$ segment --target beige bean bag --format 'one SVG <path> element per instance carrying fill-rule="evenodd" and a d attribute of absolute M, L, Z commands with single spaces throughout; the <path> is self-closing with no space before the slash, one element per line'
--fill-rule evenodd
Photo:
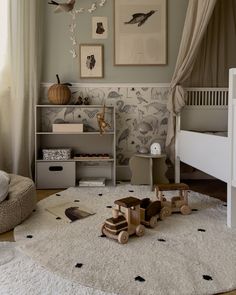
<path fill-rule="evenodd" d="M 26 219 L 32 212 L 36 206 L 36 191 L 34 183 L 31 179 L 16 175 L 10 174 L 10 182 L 8 196 L 4 201 L 0 203 L 0 233 L 6 232 L 12 229 Z"/>

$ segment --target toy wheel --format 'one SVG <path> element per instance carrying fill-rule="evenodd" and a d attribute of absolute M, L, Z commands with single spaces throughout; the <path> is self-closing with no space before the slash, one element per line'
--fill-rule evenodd
<path fill-rule="evenodd" d="M 191 209 L 188 205 L 184 205 L 180 208 L 180 212 L 184 215 L 189 215 L 191 213 Z"/>
<path fill-rule="evenodd" d="M 104 230 L 105 226 L 105 223 L 103 223 L 101 230 L 102 234 L 105 234 Z"/>
<path fill-rule="evenodd" d="M 139 237 L 143 236 L 145 232 L 145 227 L 142 225 L 138 225 L 136 229 L 136 235 Z"/>
<path fill-rule="evenodd" d="M 128 232 L 124 231 L 121 231 L 118 236 L 118 242 L 121 244 L 126 244 L 128 242 L 129 236 Z"/>
<path fill-rule="evenodd" d="M 157 216 L 153 216 L 153 218 L 152 216 L 149 222 L 149 226 L 152 228 L 155 228 L 157 225 Z"/>
<path fill-rule="evenodd" d="M 161 210 L 160 215 L 160 219 L 163 220 L 167 217 L 171 215 L 172 211 L 171 212 L 171 208 L 167 207 L 163 207 Z"/>

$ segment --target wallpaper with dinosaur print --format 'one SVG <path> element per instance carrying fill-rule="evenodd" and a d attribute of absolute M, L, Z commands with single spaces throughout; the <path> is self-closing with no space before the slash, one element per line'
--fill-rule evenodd
<path fill-rule="evenodd" d="M 105 102 L 107 106 L 115 106 L 116 110 L 116 130 L 117 136 L 116 140 L 117 144 L 117 165 L 128 165 L 129 160 L 132 155 L 137 152 L 139 148 L 144 146 L 148 148 L 154 142 L 159 142 L 163 150 L 167 132 L 167 123 L 168 113 L 166 107 L 168 91 L 168 87 L 123 87 L 111 88 L 107 87 L 91 88 L 80 88 L 72 87 L 73 97 L 70 104 L 74 104 L 78 97 L 89 97 L 90 104 L 99 105 Z M 99 109 L 77 109 L 71 108 L 63 109 L 51 108 L 44 111 L 42 124 L 45 131 L 50 128 L 51 124 L 55 122 L 83 122 L 86 127 L 91 131 L 98 130 L 96 115 Z M 43 90 L 41 104 L 48 104 L 47 97 L 47 92 L 48 88 L 44 86 Z M 111 117 L 108 111 L 107 120 L 111 123 Z"/>

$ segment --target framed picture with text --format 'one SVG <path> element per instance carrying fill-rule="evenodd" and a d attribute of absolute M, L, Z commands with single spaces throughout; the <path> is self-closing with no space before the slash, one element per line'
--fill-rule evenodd
<path fill-rule="evenodd" d="M 114 55 L 114 64 L 117 65 L 165 65 L 167 62 L 167 5 L 166 0 L 115 0 L 114 11 L 115 18 Z"/>
<path fill-rule="evenodd" d="M 103 66 L 104 61 L 103 52 L 104 52 L 103 45 L 99 44 L 81 44 L 80 47 L 80 77 L 83 78 L 103 78 L 104 76 L 104 64 Z"/>

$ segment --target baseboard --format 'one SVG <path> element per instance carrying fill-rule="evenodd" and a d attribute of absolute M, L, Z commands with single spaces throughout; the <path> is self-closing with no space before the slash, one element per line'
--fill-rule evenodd
<path fill-rule="evenodd" d="M 187 172 L 181 173 L 181 179 L 184 180 L 199 180 L 203 179 L 208 180 L 214 179 L 215 178 L 201 171 L 195 171 L 193 172 Z M 116 167 L 117 179 L 119 181 L 130 181 L 131 179 L 131 172 L 129 166 L 118 166 Z M 171 174 L 173 173 L 168 173 L 168 177 L 173 178 L 174 180 L 174 175 Z"/>

